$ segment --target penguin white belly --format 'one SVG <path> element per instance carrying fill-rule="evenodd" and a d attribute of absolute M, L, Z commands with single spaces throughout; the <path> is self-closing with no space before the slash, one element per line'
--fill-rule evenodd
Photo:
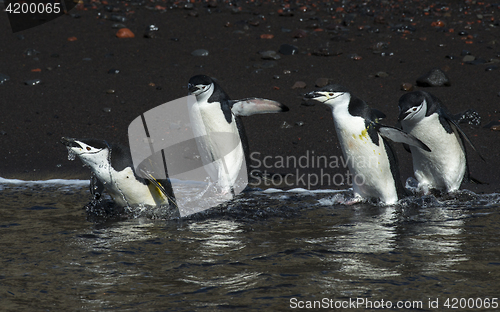
<path fill-rule="evenodd" d="M 419 187 L 424 188 L 434 188 L 449 191 L 453 191 L 458 190 L 464 176 L 466 168 L 466 159 L 460 143 L 457 137 L 454 133 L 447 133 L 440 123 L 438 114 L 434 114 L 423 119 L 413 126 L 405 130 L 419 139 L 431 149 L 431 152 L 422 151 L 418 148 L 411 146 L 410 148 L 412 153 L 414 173 L 416 178 L 419 182 Z"/>
<path fill-rule="evenodd" d="M 231 123 L 228 123 L 223 114 L 219 103 L 213 102 L 200 106 L 200 111 L 206 133 L 206 142 L 205 147 L 210 154 L 214 165 L 208 170 L 212 180 L 218 181 L 218 183 L 224 193 L 229 192 L 231 188 L 236 182 L 240 171 L 244 162 L 245 157 L 238 129 L 234 117 Z"/>
<path fill-rule="evenodd" d="M 103 174 L 98 176 L 103 183 L 106 189 L 115 202 L 116 203 L 121 206 L 128 206 L 139 205 L 141 204 L 154 206 L 168 203 L 154 186 L 149 186 L 141 183 L 134 178 L 134 174 L 131 168 L 127 167 L 123 171 L 117 172 L 113 168 L 109 174 Z"/>
<path fill-rule="evenodd" d="M 383 140 L 379 135 L 379 144 L 378 146 L 373 143 L 365 127 L 365 121 L 362 117 L 336 118 L 334 114 L 336 130 L 343 152 L 345 158 L 344 162 L 348 162 L 350 170 L 353 176 L 353 188 L 354 192 L 364 198 L 378 198 L 383 202 L 387 204 L 393 204 L 398 201 L 398 197 L 395 184 L 386 150 L 384 144 Z"/>

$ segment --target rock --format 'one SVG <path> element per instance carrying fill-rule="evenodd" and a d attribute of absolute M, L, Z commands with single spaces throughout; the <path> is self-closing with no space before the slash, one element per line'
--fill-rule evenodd
<path fill-rule="evenodd" d="M 487 128 L 498 127 L 500 128 L 500 121 L 496 120 L 497 121 L 492 121 L 487 124 L 484 126 L 483 127 L 483 128 Z"/>
<path fill-rule="evenodd" d="M 274 37 L 274 35 L 270 34 L 264 34 L 260 35 L 260 38 L 263 39 L 273 39 Z"/>
<path fill-rule="evenodd" d="M 130 29 L 126 28 L 122 28 L 118 30 L 116 34 L 116 37 L 121 38 L 134 38 L 135 36 L 133 32 Z"/>
<path fill-rule="evenodd" d="M 385 72 L 381 71 L 379 73 L 378 71 L 375 75 L 376 77 L 385 78 L 389 76 L 389 74 Z"/>
<path fill-rule="evenodd" d="M 471 55 L 465 55 L 462 60 L 464 62 L 471 62 L 475 60 L 475 57 Z"/>
<path fill-rule="evenodd" d="M 348 58 L 350 58 L 356 61 L 362 60 L 362 57 L 360 55 L 356 54 L 352 54 L 348 56 L 350 57 Z"/>
<path fill-rule="evenodd" d="M 306 87 L 308 85 L 305 82 L 301 81 L 297 81 L 292 87 L 292 89 L 296 89 L 300 88 L 302 89 Z"/>
<path fill-rule="evenodd" d="M 467 50 L 462 50 L 461 52 L 461 56 L 471 55 L 471 52 Z"/>
<path fill-rule="evenodd" d="M 287 122 L 285 121 L 281 124 L 280 128 L 284 129 L 288 128 L 292 128 L 293 126 Z"/>
<path fill-rule="evenodd" d="M 315 86 L 320 88 L 325 86 L 329 84 L 329 79 L 327 78 L 318 78 L 315 82 Z"/>
<path fill-rule="evenodd" d="M 121 71 L 118 69 L 110 69 L 109 71 L 108 69 L 108 74 L 117 74 Z"/>
<path fill-rule="evenodd" d="M 110 21 L 113 21 L 123 23 L 127 20 L 127 18 L 123 16 L 115 14 L 112 14 L 109 18 Z"/>
<path fill-rule="evenodd" d="M 40 54 L 40 52 L 34 49 L 30 48 L 28 49 L 26 49 L 23 54 L 26 56 L 34 56 L 38 54 Z"/>
<path fill-rule="evenodd" d="M 299 50 L 296 46 L 288 44 L 283 44 L 280 46 L 279 53 L 280 53 L 284 55 L 293 55 L 298 54 Z"/>
<path fill-rule="evenodd" d="M 337 56 L 343 53 L 339 51 L 337 51 L 335 52 L 326 47 L 322 47 L 313 51 L 311 54 L 317 56 Z"/>
<path fill-rule="evenodd" d="M 485 71 L 491 71 L 496 70 L 500 67 L 499 66 L 493 65 L 491 66 L 489 66 L 485 68 Z"/>
<path fill-rule="evenodd" d="M 126 28 L 126 25 L 125 25 L 121 23 L 115 23 L 110 26 L 114 29 L 117 29 Z"/>
<path fill-rule="evenodd" d="M 25 81 L 25 85 L 33 85 L 31 86 L 37 85 L 42 82 L 41 81 L 40 79 L 32 79 L 34 80 L 29 80 Z"/>
<path fill-rule="evenodd" d="M 417 79 L 416 81 L 418 86 L 427 87 L 429 87 L 450 86 L 450 82 L 448 77 L 446 75 L 441 69 L 435 68 L 430 71 Z"/>
<path fill-rule="evenodd" d="M 5 82 L 11 79 L 10 78 L 8 75 L 2 74 L 0 72 L 0 85 L 1 85 Z"/>
<path fill-rule="evenodd" d="M 115 92 L 115 90 L 113 89 L 110 89 L 106 90 L 106 93 L 109 94 L 114 94 Z"/>
<path fill-rule="evenodd" d="M 103 110 L 103 112 L 110 113 L 111 112 L 111 108 L 107 107 L 105 107 L 101 110 Z"/>
<path fill-rule="evenodd" d="M 71 42 L 78 40 L 77 39 L 77 37 L 73 36 L 66 39 Z"/>
<path fill-rule="evenodd" d="M 408 83 L 402 83 L 400 87 L 401 90 L 406 91 L 413 91 L 413 89 L 414 89 L 412 84 Z"/>
<path fill-rule="evenodd" d="M 302 121 L 298 121 L 294 123 L 298 126 L 303 126 L 304 124 L 304 122 Z"/>
<path fill-rule="evenodd" d="M 271 51 L 272 50 L 268 51 L 264 51 L 260 52 L 259 53 L 262 59 L 267 60 L 277 60 L 281 58 L 275 51 Z"/>
<path fill-rule="evenodd" d="M 301 29 L 299 29 L 295 30 L 292 34 L 292 37 L 295 38 L 303 38 L 307 36 L 307 32 L 306 31 Z"/>
<path fill-rule="evenodd" d="M 387 49 L 389 45 L 387 42 L 378 42 L 371 46 L 372 51 L 376 54 L 380 54 L 382 51 L 383 50 Z"/>
<path fill-rule="evenodd" d="M 196 49 L 198 50 L 194 50 L 191 54 L 191 55 L 196 56 L 208 56 L 209 54 L 209 52 L 207 50 L 203 49 Z"/>

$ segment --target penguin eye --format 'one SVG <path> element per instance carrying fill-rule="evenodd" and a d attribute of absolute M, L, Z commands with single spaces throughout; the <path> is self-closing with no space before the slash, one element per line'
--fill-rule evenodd
<path fill-rule="evenodd" d="M 415 106 L 412 110 L 415 112 L 417 109 Z"/>
<path fill-rule="evenodd" d="M 87 146 L 86 148 L 89 152 L 91 149 L 91 148 Z"/>
<path fill-rule="evenodd" d="M 333 93 L 329 93 L 329 96 L 333 96 L 334 94 Z"/>

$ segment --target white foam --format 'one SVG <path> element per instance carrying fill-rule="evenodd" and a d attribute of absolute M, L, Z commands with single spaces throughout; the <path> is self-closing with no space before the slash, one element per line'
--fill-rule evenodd
<path fill-rule="evenodd" d="M 90 181 L 89 180 L 69 179 L 61 179 L 39 180 L 27 180 L 11 179 L 7 179 L 0 177 L 0 184 L 6 184 L 27 185 L 31 184 L 50 185 L 67 185 L 84 186 L 89 185 Z"/>
<path fill-rule="evenodd" d="M 344 192 L 349 189 L 338 190 L 332 189 L 327 189 L 309 190 L 302 188 L 296 188 L 288 190 L 284 190 L 275 188 L 269 188 L 262 191 L 264 193 L 276 193 L 281 192 L 300 193 L 315 193 L 313 194 L 320 193 L 335 193 Z"/>

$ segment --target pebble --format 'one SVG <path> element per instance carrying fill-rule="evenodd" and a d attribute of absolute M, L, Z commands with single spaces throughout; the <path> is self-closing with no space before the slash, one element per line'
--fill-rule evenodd
<path fill-rule="evenodd" d="M 500 67 L 499 66 L 493 65 L 491 66 L 489 66 L 485 68 L 485 71 L 491 71 L 496 70 Z"/>
<path fill-rule="evenodd" d="M 412 84 L 408 83 L 402 83 L 400 87 L 401 90 L 406 91 L 413 91 L 413 89 L 414 89 Z"/>
<path fill-rule="evenodd" d="M 122 28 L 118 30 L 116 34 L 116 37 L 121 38 L 134 38 L 135 36 L 133 32 L 130 29 L 126 28 Z"/>
<path fill-rule="evenodd" d="M 446 75 L 441 69 L 435 68 L 423 75 L 416 80 L 418 86 L 427 87 L 429 87 L 450 86 L 450 82 L 448 77 Z"/>
<path fill-rule="evenodd" d="M 297 81 L 292 87 L 292 89 L 297 89 L 302 88 L 300 89 L 306 88 L 307 84 L 305 82 L 301 81 Z"/>
<path fill-rule="evenodd" d="M 471 55 L 471 52 L 467 50 L 462 50 L 461 52 L 461 56 Z"/>
<path fill-rule="evenodd" d="M 356 61 L 362 60 L 362 57 L 357 54 L 353 54 L 349 55 L 349 57 L 350 58 Z"/>
<path fill-rule="evenodd" d="M 292 37 L 295 38 L 303 38 L 307 36 L 307 32 L 306 31 L 301 29 L 299 29 L 295 30 L 292 34 Z"/>
<path fill-rule="evenodd" d="M 73 36 L 66 39 L 71 42 L 78 40 L 77 39 L 77 37 Z"/>
<path fill-rule="evenodd" d="M 274 37 L 274 35 L 270 34 L 264 34 L 260 35 L 260 38 L 263 39 L 273 39 Z"/>
<path fill-rule="evenodd" d="M 110 26 L 114 29 L 117 29 L 126 28 L 126 25 L 125 25 L 121 23 L 115 23 Z"/>
<path fill-rule="evenodd" d="M 110 69 L 109 71 L 108 69 L 108 74 L 117 74 L 121 71 L 118 69 Z"/>
<path fill-rule="evenodd" d="M 1 85 L 5 82 L 11 79 L 10 78 L 8 75 L 2 74 L 0 72 L 0 85 Z"/>
<path fill-rule="evenodd" d="M 303 121 L 299 121 L 294 123 L 298 126 L 303 126 L 304 124 L 304 122 Z"/>
<path fill-rule="evenodd" d="M 464 62 L 471 62 L 475 60 L 475 57 L 472 55 L 465 55 L 462 60 Z"/>
<path fill-rule="evenodd" d="M 315 86 L 320 88 L 325 86 L 329 84 L 329 79 L 327 78 L 318 78 L 315 82 Z"/>
<path fill-rule="evenodd" d="M 294 127 L 292 125 L 285 121 L 281 124 L 280 128 L 285 129 Z"/>
<path fill-rule="evenodd" d="M 385 78 L 389 76 L 389 74 L 385 72 L 381 71 L 380 71 L 376 73 L 375 76 L 381 78 Z"/>
<path fill-rule="evenodd" d="M 114 14 L 112 14 L 109 18 L 110 21 L 120 22 L 122 23 L 126 21 L 128 19 L 125 17 L 120 15 Z"/>
<path fill-rule="evenodd" d="M 103 112 L 110 113 L 111 112 L 111 108 L 107 107 L 105 107 L 101 110 L 103 110 Z"/>
<path fill-rule="evenodd" d="M 280 46 L 279 53 L 280 53 L 284 55 L 293 55 L 298 54 L 299 50 L 296 46 L 288 44 L 283 44 Z"/>
<path fill-rule="evenodd" d="M 281 58 L 276 52 L 277 51 L 268 50 L 270 51 L 265 51 L 259 52 L 260 55 L 262 59 L 267 60 L 277 60 Z"/>
<path fill-rule="evenodd" d="M 333 52 L 333 51 L 326 47 L 322 47 L 313 51 L 311 54 L 317 56 L 337 56 L 342 54 L 342 52 L 340 51 Z"/>
<path fill-rule="evenodd" d="M 25 85 L 33 85 L 31 86 L 37 85 L 42 82 L 41 81 L 40 79 L 32 79 L 34 80 L 29 80 L 25 81 Z"/>
<path fill-rule="evenodd" d="M 191 52 L 191 55 L 196 56 L 208 56 L 209 54 L 209 52 L 207 50 L 203 49 L 198 49 Z"/>
<path fill-rule="evenodd" d="M 278 65 L 277 64 L 277 63 L 278 62 L 270 60 L 272 61 L 266 61 L 255 63 L 253 65 L 254 68 L 265 69 L 272 68 Z"/>
<path fill-rule="evenodd" d="M 40 54 L 40 52 L 34 49 L 30 48 L 28 49 L 26 49 L 23 54 L 26 56 L 35 56 L 36 54 Z"/>
<path fill-rule="evenodd" d="M 371 48 L 374 54 L 378 54 L 382 53 L 382 50 L 387 49 L 389 46 L 390 45 L 386 42 L 378 42 L 371 46 Z"/>
<path fill-rule="evenodd" d="M 109 94 L 114 94 L 115 92 L 115 90 L 113 89 L 110 89 L 106 90 L 106 93 Z"/>

